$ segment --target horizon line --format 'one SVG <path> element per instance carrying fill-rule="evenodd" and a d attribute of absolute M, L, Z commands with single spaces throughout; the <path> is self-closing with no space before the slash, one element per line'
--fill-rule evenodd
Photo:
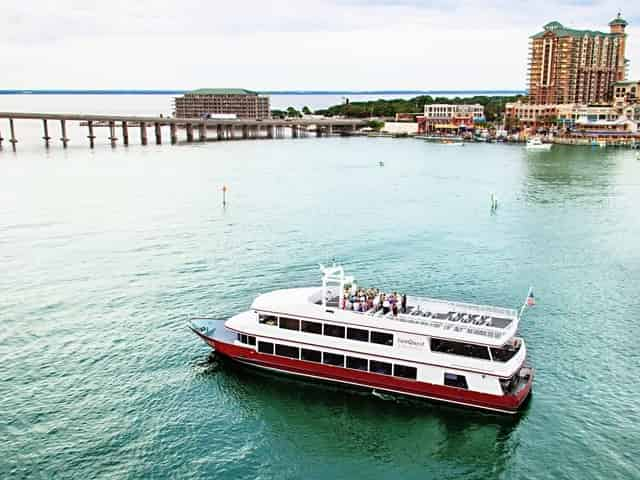
<path fill-rule="evenodd" d="M 493 94 L 497 93 L 520 94 L 525 94 L 526 90 L 500 89 L 485 90 L 481 89 L 459 90 L 454 89 L 448 90 L 396 90 L 272 90 L 256 91 L 256 93 L 270 95 L 329 95 L 333 94 L 340 95 L 348 94 L 353 95 L 372 95 L 381 94 L 390 95 L 413 94 L 434 94 L 434 95 L 446 93 L 451 94 L 461 93 L 468 94 Z M 104 95 L 108 94 L 117 95 L 142 95 L 183 94 L 192 91 L 183 89 L 0 89 L 0 95 Z"/>

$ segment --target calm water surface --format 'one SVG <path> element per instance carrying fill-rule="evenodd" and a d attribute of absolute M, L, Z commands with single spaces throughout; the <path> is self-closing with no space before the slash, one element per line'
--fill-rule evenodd
<path fill-rule="evenodd" d="M 25 138 L 17 154 L 0 151 L 0 478 L 450 478 L 623 479 L 640 478 L 636 453 L 640 448 L 639 366 L 640 164 L 631 151 L 556 147 L 549 153 L 528 153 L 519 146 L 477 145 L 455 148 L 407 140 L 347 138 L 253 141 L 109 149 L 104 138 L 93 152 L 86 147 L 85 132 L 75 128 L 67 152 L 55 145 L 47 154 L 37 141 Z M 537 372 L 532 401 L 522 417 L 513 419 L 428 404 L 386 400 L 208 364 L 209 349 L 186 330 L 184 320 L 190 314 L 231 315 L 246 309 L 257 294 L 274 288 L 318 284 L 317 262 L 338 258 L 364 284 L 441 297 L 516 307 L 533 284 L 538 301 L 520 326 Z M 501 203 L 496 215 L 489 212 L 490 193 L 495 191 Z M 229 185 L 229 205 L 221 208 L 221 184 Z M 39 131 L 39 124 L 18 123 L 19 132 Z"/>

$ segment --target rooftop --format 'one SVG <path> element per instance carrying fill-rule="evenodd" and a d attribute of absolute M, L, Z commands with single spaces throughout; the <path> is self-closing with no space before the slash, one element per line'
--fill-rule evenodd
<path fill-rule="evenodd" d="M 531 38 L 540 38 L 548 32 L 551 32 L 560 37 L 564 37 L 571 36 L 575 37 L 594 36 L 608 36 L 613 35 L 610 33 L 592 30 L 579 30 L 566 27 L 557 21 L 553 21 L 543 26 L 543 31 L 531 36 Z"/>
<path fill-rule="evenodd" d="M 619 12 L 615 18 L 607 25 L 611 26 L 616 25 L 621 25 L 625 27 L 629 24 L 621 17 L 621 13 Z"/>
<path fill-rule="evenodd" d="M 191 91 L 186 94 L 191 95 L 257 95 L 257 92 L 245 89 L 237 88 L 202 88 Z"/>

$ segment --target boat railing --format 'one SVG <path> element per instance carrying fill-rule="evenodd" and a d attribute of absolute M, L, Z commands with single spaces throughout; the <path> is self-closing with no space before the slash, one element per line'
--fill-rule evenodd
<path fill-rule="evenodd" d="M 455 322 L 444 319 L 435 319 L 416 317 L 406 314 L 398 314 L 395 319 L 403 322 L 423 325 L 449 332 L 466 333 L 472 335 L 477 335 L 490 338 L 501 339 L 507 332 L 505 329 L 491 326 L 479 326 L 468 323 Z"/>
<path fill-rule="evenodd" d="M 409 313 L 399 313 L 394 319 L 404 322 L 423 325 L 449 332 L 463 333 L 497 339 L 507 336 L 516 325 L 517 321 L 517 314 L 515 310 L 498 307 L 440 300 L 428 298 L 408 297 L 407 302 L 412 306 L 414 311 L 428 312 L 432 315 L 440 315 L 452 313 L 470 316 L 479 316 L 486 319 L 486 324 L 479 325 L 470 320 L 466 323 L 461 320 L 450 320 L 448 316 L 444 318 L 438 318 L 431 316 L 413 315 Z M 494 323 L 499 318 L 499 325 Z"/>
<path fill-rule="evenodd" d="M 513 319 L 517 317 L 517 310 L 493 306 L 450 301 L 425 297 L 419 297 L 407 296 L 407 304 L 414 305 L 431 309 L 431 311 L 436 310 L 440 313 L 453 312 L 474 315 L 486 315 L 494 317 L 499 317 Z"/>

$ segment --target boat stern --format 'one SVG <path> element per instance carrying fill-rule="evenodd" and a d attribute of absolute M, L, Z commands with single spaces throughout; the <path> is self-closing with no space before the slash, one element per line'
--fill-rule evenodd
<path fill-rule="evenodd" d="M 513 409 L 517 411 L 521 409 L 524 406 L 532 391 L 533 381 L 535 374 L 535 369 L 527 365 L 523 365 L 520 369 L 517 374 L 518 381 L 516 389 L 512 396 L 513 402 Z"/>

